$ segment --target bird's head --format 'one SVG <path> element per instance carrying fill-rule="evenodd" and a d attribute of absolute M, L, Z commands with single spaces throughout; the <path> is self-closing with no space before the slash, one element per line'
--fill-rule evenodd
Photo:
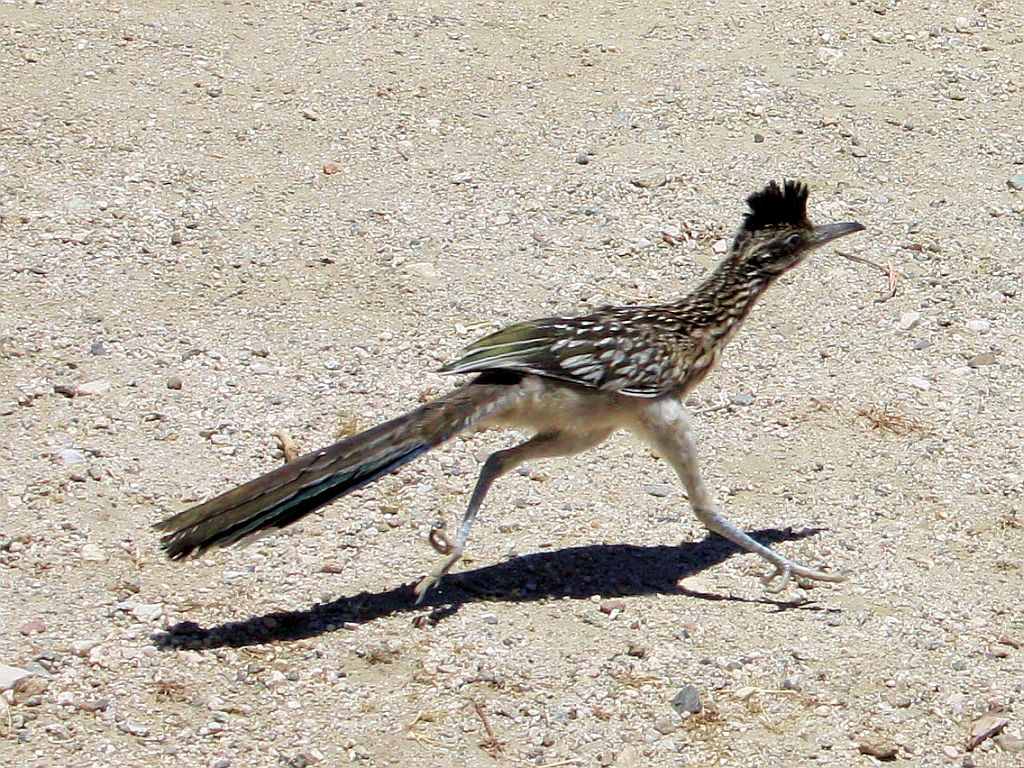
<path fill-rule="evenodd" d="M 773 181 L 747 198 L 749 208 L 733 245 L 733 257 L 739 260 L 744 270 L 771 280 L 800 264 L 814 250 L 840 237 L 863 230 L 864 226 L 857 222 L 845 222 L 813 226 L 808 218 L 806 208 L 809 188 L 802 182 L 786 181 L 781 187 Z"/>

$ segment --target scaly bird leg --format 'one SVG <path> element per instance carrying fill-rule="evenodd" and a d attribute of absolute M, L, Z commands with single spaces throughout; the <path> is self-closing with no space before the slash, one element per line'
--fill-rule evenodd
<path fill-rule="evenodd" d="M 443 531 L 433 530 L 429 537 L 430 544 L 439 553 L 446 556 L 445 560 L 420 581 L 415 590 L 418 605 L 422 601 L 430 588 L 438 584 L 441 579 L 462 556 L 474 520 L 488 492 L 494 481 L 531 459 L 571 455 L 595 446 L 608 436 L 609 430 L 579 434 L 560 432 L 541 433 L 521 444 L 508 449 L 497 451 L 489 456 L 481 470 L 467 509 L 460 523 L 455 540 L 451 541 Z"/>
<path fill-rule="evenodd" d="M 789 560 L 768 547 L 756 541 L 724 516 L 707 489 L 699 472 L 695 445 L 690 433 L 690 426 L 684 407 L 675 399 L 665 399 L 653 402 L 643 411 L 638 431 L 674 469 L 686 487 L 688 497 L 694 513 L 705 527 L 745 550 L 758 555 L 773 565 L 776 570 L 762 579 L 769 592 L 780 592 L 787 586 L 792 575 L 826 583 L 846 580 L 844 575 L 817 570 Z"/>

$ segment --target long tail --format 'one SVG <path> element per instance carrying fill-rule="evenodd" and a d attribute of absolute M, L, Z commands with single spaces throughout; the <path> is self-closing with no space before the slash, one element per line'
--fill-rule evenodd
<path fill-rule="evenodd" d="M 285 465 L 205 502 L 157 523 L 154 527 L 165 532 L 160 542 L 170 559 L 182 559 L 194 552 L 198 554 L 212 547 L 231 545 L 262 530 L 283 528 L 328 503 L 361 487 L 398 468 L 476 424 L 502 407 L 513 394 L 515 387 L 486 383 L 478 379 L 422 407 L 323 449 L 304 455 Z"/>

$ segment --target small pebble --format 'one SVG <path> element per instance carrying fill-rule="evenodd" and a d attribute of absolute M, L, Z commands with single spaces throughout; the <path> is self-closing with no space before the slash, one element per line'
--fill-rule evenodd
<path fill-rule="evenodd" d="M 0 664 L 0 692 L 5 691 L 12 690 L 17 683 L 22 679 L 30 677 L 33 673 L 26 669 Z"/>
<path fill-rule="evenodd" d="M 663 735 L 669 735 L 673 733 L 677 730 L 677 725 L 670 717 L 664 716 L 655 720 L 654 727 L 657 732 Z"/>
<path fill-rule="evenodd" d="M 432 283 L 438 281 L 440 277 L 438 270 L 429 262 L 409 262 L 405 267 L 406 272 L 428 283 Z"/>
<path fill-rule="evenodd" d="M 976 368 L 993 365 L 997 363 L 997 356 L 991 352 L 976 354 L 968 360 L 968 366 L 972 368 Z"/>
<path fill-rule="evenodd" d="M 625 600 L 617 599 L 608 599 L 610 600 L 605 600 L 600 603 L 599 608 L 600 612 L 611 615 L 614 612 L 620 612 L 624 610 L 626 606 Z"/>
<path fill-rule="evenodd" d="M 151 622 L 161 617 L 163 613 L 163 607 L 160 603 L 150 604 L 141 603 L 134 605 L 131 609 L 131 614 L 138 620 L 142 622 Z"/>
<path fill-rule="evenodd" d="M 665 173 L 655 170 L 650 170 L 635 175 L 629 180 L 633 185 L 639 188 L 648 189 L 654 189 L 663 186 L 668 183 L 668 178 Z"/>
<path fill-rule="evenodd" d="M 799 675 L 789 674 L 784 676 L 781 682 L 781 687 L 783 690 L 802 691 L 802 682 Z"/>
<path fill-rule="evenodd" d="M 80 557 L 83 561 L 92 562 L 105 562 L 108 558 L 99 545 L 90 542 L 83 545 L 80 553 Z"/>
<path fill-rule="evenodd" d="M 648 654 L 648 650 L 645 646 L 633 643 L 629 643 L 627 647 L 627 655 L 640 659 L 646 658 Z"/>
<path fill-rule="evenodd" d="M 110 381 L 99 379 L 79 384 L 76 388 L 76 394 L 80 396 L 96 396 L 101 395 L 109 391 L 111 387 Z"/>
<path fill-rule="evenodd" d="M 71 647 L 72 652 L 74 655 L 82 658 L 87 657 L 92 649 L 98 646 L 98 642 L 94 640 L 77 640 L 72 642 Z"/>
<path fill-rule="evenodd" d="M 996 712 L 989 712 L 972 722 L 967 747 L 968 751 L 974 750 L 988 740 L 1000 734 L 1009 723 L 1009 719 Z"/>
<path fill-rule="evenodd" d="M 1011 189 L 1017 191 L 1024 191 L 1024 174 L 1011 177 L 1007 180 L 1007 186 Z"/>
<path fill-rule="evenodd" d="M 302 109 L 302 117 L 310 121 L 315 121 L 319 120 L 319 115 L 313 110 L 309 108 Z"/>
<path fill-rule="evenodd" d="M 143 738 L 149 735 L 149 729 L 143 724 L 132 721 L 121 721 L 117 723 L 117 727 L 124 732 L 138 737 Z"/>
<path fill-rule="evenodd" d="M 36 619 L 25 623 L 19 627 L 20 634 L 27 636 L 31 636 L 36 634 L 40 634 L 46 631 L 46 625 L 42 620 Z"/>
<path fill-rule="evenodd" d="M 907 383 L 915 388 L 923 391 L 927 391 L 931 389 L 931 383 L 926 379 L 922 377 L 911 376 L 906 379 Z"/>
<path fill-rule="evenodd" d="M 166 379 L 166 387 L 171 390 L 181 390 L 183 386 L 183 381 L 181 377 L 177 375 L 172 375 Z"/>
<path fill-rule="evenodd" d="M 898 746 L 887 741 L 871 739 L 861 741 L 858 745 L 858 751 L 862 754 L 870 756 L 882 761 L 888 761 L 895 760 L 898 753 Z"/>
<path fill-rule="evenodd" d="M 921 318 L 920 312 L 905 312 L 900 317 L 896 327 L 903 331 L 908 331 L 917 326 Z"/>
<path fill-rule="evenodd" d="M 662 498 L 670 496 L 673 491 L 673 486 L 666 484 L 647 484 L 643 486 L 643 490 L 648 494 L 657 497 Z"/>
<path fill-rule="evenodd" d="M 684 685 L 672 700 L 672 707 L 680 714 L 695 714 L 700 713 L 703 709 L 699 691 L 694 685 Z"/>
<path fill-rule="evenodd" d="M 78 450 L 69 448 L 62 448 L 57 451 L 57 455 L 65 465 L 69 466 L 82 463 L 86 461 L 86 458 L 84 453 Z"/>
<path fill-rule="evenodd" d="M 966 17 L 961 16 L 956 18 L 954 24 L 954 28 L 958 33 L 965 34 L 971 34 L 973 30 L 970 20 Z"/>
<path fill-rule="evenodd" d="M 1002 751 L 1010 753 L 1024 753 L 1024 739 L 1009 734 L 1003 733 L 994 738 L 995 743 Z"/>
<path fill-rule="evenodd" d="M 991 327 L 991 321 L 984 319 L 972 319 L 967 322 L 967 328 L 974 332 L 981 333 L 985 333 L 989 331 Z"/>

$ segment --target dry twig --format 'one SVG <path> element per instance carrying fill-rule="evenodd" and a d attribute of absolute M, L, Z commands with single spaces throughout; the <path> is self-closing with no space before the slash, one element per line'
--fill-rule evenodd
<path fill-rule="evenodd" d="M 900 273 L 895 270 L 890 262 L 884 266 L 868 259 L 837 249 L 838 254 L 852 261 L 870 266 L 882 272 L 887 278 L 887 292 L 879 301 L 886 301 L 892 298 L 896 295 L 898 281 Z"/>
<path fill-rule="evenodd" d="M 473 700 L 472 705 L 477 715 L 481 721 L 487 735 L 487 739 L 480 745 L 494 758 L 503 752 L 503 744 L 496 738 L 482 705 L 477 700 Z"/>
<path fill-rule="evenodd" d="M 929 431 L 926 427 L 912 418 L 891 411 L 886 407 L 871 406 L 859 409 L 856 416 L 867 421 L 871 429 L 881 432 L 901 436 Z"/>

